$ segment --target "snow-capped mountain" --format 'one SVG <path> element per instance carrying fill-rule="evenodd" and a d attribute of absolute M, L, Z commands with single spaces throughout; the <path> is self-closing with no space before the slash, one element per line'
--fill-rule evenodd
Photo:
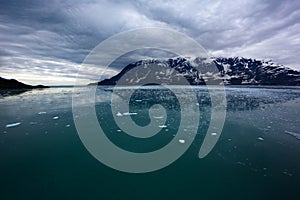
<path fill-rule="evenodd" d="M 265 61 L 240 57 L 228 58 L 188 58 L 179 57 L 165 60 L 158 60 L 154 59 L 150 60 L 142 60 L 128 65 L 117 75 L 94 84 L 103 85 L 115 85 L 119 81 L 122 76 L 126 75 L 126 79 L 122 81 L 122 85 L 138 85 L 143 82 L 142 80 L 148 79 L 153 81 L 153 83 L 176 85 L 181 85 L 180 78 L 183 77 L 192 85 L 203 85 L 208 82 L 218 84 L 221 80 L 227 85 L 279 85 L 300 86 L 300 72 L 281 65 L 277 65 L 269 61 Z M 149 84 L 153 84 L 150 81 Z"/>

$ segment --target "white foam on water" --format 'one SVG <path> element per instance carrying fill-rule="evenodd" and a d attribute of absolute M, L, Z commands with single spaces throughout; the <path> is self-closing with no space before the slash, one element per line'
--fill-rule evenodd
<path fill-rule="evenodd" d="M 9 128 L 17 126 L 21 124 L 21 122 L 15 122 L 17 123 L 8 124 L 7 123 L 6 128 Z"/>
<path fill-rule="evenodd" d="M 185 140 L 183 139 L 179 139 L 179 143 L 184 144 L 185 142 Z"/>

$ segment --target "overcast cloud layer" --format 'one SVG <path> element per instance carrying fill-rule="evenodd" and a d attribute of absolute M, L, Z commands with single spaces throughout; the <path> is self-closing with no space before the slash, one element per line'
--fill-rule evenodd
<path fill-rule="evenodd" d="M 113 1 L 51 0 L 47 1 L 41 0 L 13 0 L 1 1 L 0 12 L 0 76 L 8 78 L 15 78 L 30 84 L 46 84 L 51 85 L 72 84 L 77 73 L 77 67 L 97 44 L 112 35 L 135 28 L 150 27 L 165 27 L 174 29 L 184 33 L 198 41 L 212 56 L 241 56 L 262 59 L 271 59 L 275 62 L 289 66 L 295 69 L 300 69 L 300 1 L 296 0 L 215 0 L 165 1 L 167 0 Z M 97 73 L 101 74 L 101 68 L 96 73 L 92 68 L 80 73 L 80 77 L 88 82 L 98 79 Z M 120 61 L 118 64 L 105 73 L 105 78 L 117 73 L 121 66 Z"/>

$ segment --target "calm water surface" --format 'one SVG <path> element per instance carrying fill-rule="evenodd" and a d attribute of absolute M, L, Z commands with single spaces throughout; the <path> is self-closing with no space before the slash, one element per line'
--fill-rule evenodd
<path fill-rule="evenodd" d="M 2 94 L 0 100 L 0 199 L 185 199 L 299 199 L 300 173 L 300 88 L 264 88 L 228 87 L 226 91 L 227 97 L 227 114 L 224 128 L 221 136 L 217 144 L 209 155 L 203 159 L 198 158 L 199 149 L 207 130 L 210 118 L 210 98 L 204 87 L 195 87 L 193 91 L 197 94 L 201 117 L 196 138 L 186 153 L 178 160 L 162 170 L 143 174 L 132 174 L 120 172 L 103 165 L 91 156 L 81 142 L 75 128 L 72 112 L 72 88 L 54 88 Z M 148 152 L 161 148 L 173 138 L 178 128 L 180 119 L 180 106 L 188 106 L 189 102 L 184 105 L 178 105 L 176 98 L 170 91 L 152 87 L 142 89 L 135 92 L 130 101 L 130 111 L 137 114 L 131 117 L 138 124 L 142 126 L 149 124 L 148 108 L 152 105 L 158 103 L 162 104 L 167 110 L 168 117 L 164 128 L 155 137 L 143 140 L 132 138 L 122 132 L 114 121 L 110 107 L 111 89 L 102 86 L 97 91 L 95 106 L 99 122 L 105 131 L 109 139 L 122 148 L 134 152 Z M 186 96 L 190 95 L 182 88 L 178 88 Z M 86 106 L 89 102 L 82 100 L 82 106 Z M 77 91 L 76 95 L 82 95 Z"/>

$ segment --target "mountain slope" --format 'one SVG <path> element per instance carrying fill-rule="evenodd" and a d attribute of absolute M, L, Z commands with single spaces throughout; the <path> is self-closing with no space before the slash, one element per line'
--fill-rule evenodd
<path fill-rule="evenodd" d="M 192 85 L 203 85 L 208 81 L 215 81 L 217 83 L 223 80 L 226 85 L 277 85 L 300 86 L 300 72 L 281 65 L 276 65 L 270 61 L 264 61 L 239 57 L 229 58 L 212 58 L 208 59 L 199 57 L 194 59 L 180 57 L 166 60 L 144 60 L 128 65 L 118 74 L 108 79 L 98 82 L 89 84 L 92 85 L 115 85 L 120 80 L 122 76 L 126 75 L 127 77 L 125 81 L 123 80 L 121 85 L 136 85 L 140 84 L 140 80 L 151 77 L 154 83 L 159 83 L 173 85 L 178 85 L 179 77 L 183 77 Z M 152 66 L 158 66 L 160 70 L 153 71 Z"/>
<path fill-rule="evenodd" d="M 14 79 L 7 79 L 0 77 L 0 89 L 27 89 L 44 88 L 50 88 L 47 86 L 40 85 L 34 86 L 25 84 Z"/>

